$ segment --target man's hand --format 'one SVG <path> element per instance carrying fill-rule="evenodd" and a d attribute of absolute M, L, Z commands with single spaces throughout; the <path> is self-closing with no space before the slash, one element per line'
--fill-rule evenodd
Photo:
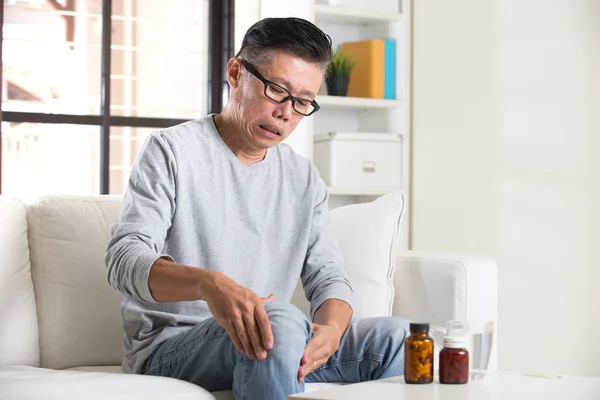
<path fill-rule="evenodd" d="M 246 354 L 251 359 L 257 358 L 262 360 L 268 356 L 266 350 L 273 349 L 274 339 L 269 318 L 263 305 L 264 301 L 274 301 L 276 296 L 272 294 L 265 298 L 261 298 L 249 289 L 242 286 L 223 274 L 218 273 L 214 277 L 214 285 L 206 289 L 206 299 L 209 309 L 219 324 L 226 330 L 238 351 Z"/>
<path fill-rule="evenodd" d="M 338 350 L 342 334 L 336 325 L 321 325 L 312 323 L 312 338 L 307 344 L 305 351 L 302 357 L 298 374 L 298 381 L 303 382 L 305 376 L 312 372 L 328 361 L 329 357 Z"/>

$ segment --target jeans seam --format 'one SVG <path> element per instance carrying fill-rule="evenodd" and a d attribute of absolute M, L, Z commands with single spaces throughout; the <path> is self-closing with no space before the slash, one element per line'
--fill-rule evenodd
<path fill-rule="evenodd" d="M 373 355 L 366 355 L 368 356 L 358 357 L 346 358 L 338 360 L 336 362 L 329 365 L 324 365 L 316 371 L 319 371 L 329 369 L 343 364 L 350 363 L 361 362 L 365 360 L 369 360 L 373 361 L 377 363 L 382 363 L 384 358 L 379 356 Z"/>
<path fill-rule="evenodd" d="M 181 361 L 183 361 L 191 356 L 191 354 L 187 353 L 183 353 L 183 355 L 182 357 L 180 357 L 168 363 L 164 364 L 159 364 L 161 365 L 151 370 L 147 371 L 149 373 L 153 372 L 166 368 L 170 367 L 172 365 Z M 185 359 L 183 356 L 186 356 Z"/>
<path fill-rule="evenodd" d="M 242 399 L 246 400 L 245 399 L 247 398 L 247 388 L 248 378 L 249 372 L 248 374 L 249 369 L 248 367 L 249 361 L 250 360 L 246 359 L 244 361 L 244 383 L 242 393 Z"/>
<path fill-rule="evenodd" d="M 354 357 L 341 359 L 336 361 L 336 362 L 329 365 L 324 365 L 314 371 L 316 373 L 328 370 L 329 369 L 338 367 L 343 364 L 355 363 L 359 363 L 365 360 L 369 360 L 379 364 L 379 368 L 381 368 L 383 361 L 383 357 L 376 355 L 367 355 L 362 357 Z"/>

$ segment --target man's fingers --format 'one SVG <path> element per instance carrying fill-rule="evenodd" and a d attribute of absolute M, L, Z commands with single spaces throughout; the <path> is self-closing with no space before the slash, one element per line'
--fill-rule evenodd
<path fill-rule="evenodd" d="M 256 358 L 250 338 L 248 334 L 243 320 L 241 319 L 234 322 L 235 328 L 237 332 L 237 335 L 243 346 L 244 351 L 250 359 Z"/>
<path fill-rule="evenodd" d="M 244 348 L 237 334 L 237 332 L 235 327 L 232 322 L 231 324 L 227 324 L 224 328 L 228 334 L 234 345 L 237 351 L 241 353 L 245 353 Z"/>
<path fill-rule="evenodd" d="M 308 352 L 306 350 L 301 360 L 300 368 L 310 368 L 312 364 L 313 366 L 315 361 L 317 362 L 322 361 L 328 359 L 330 355 L 326 348 L 322 347 L 318 347 L 314 351 Z"/>
<path fill-rule="evenodd" d="M 303 381 L 304 377 L 321 367 L 321 366 L 327 362 L 327 359 L 317 359 L 319 360 L 315 360 L 304 366 L 299 369 L 298 378 L 299 382 Z"/>
<path fill-rule="evenodd" d="M 258 359 L 265 359 L 267 354 L 265 349 L 263 346 L 261 334 L 257 325 L 254 318 L 254 315 L 249 315 L 245 314 L 244 319 L 245 325 L 250 338 L 251 344 L 253 348 L 255 354 Z"/>
<path fill-rule="evenodd" d="M 254 312 L 254 316 L 259 329 L 264 347 L 268 350 L 272 349 L 274 345 L 274 339 L 271 326 L 270 320 L 262 303 L 258 303 L 255 308 Z"/>
<path fill-rule="evenodd" d="M 265 297 L 261 297 L 261 300 L 264 302 L 268 302 L 277 300 L 275 294 L 271 293 L 269 296 Z"/>
<path fill-rule="evenodd" d="M 319 341 L 315 341 L 314 334 L 315 333 L 314 328 L 315 328 L 313 323 L 311 323 L 311 338 L 305 347 L 305 350 L 303 355 L 301 359 L 301 366 L 303 366 L 311 362 L 311 356 L 314 351 L 317 347 Z"/>
<path fill-rule="evenodd" d="M 308 372 L 307 374 L 319 368 L 328 361 L 326 360 L 328 359 L 317 359 L 310 363 L 307 367 Z"/>
<path fill-rule="evenodd" d="M 305 347 L 305 351 L 302 357 L 298 374 L 299 382 L 302 382 L 304 377 L 319 367 L 327 361 L 331 354 L 330 353 L 327 346 L 327 342 L 326 338 L 318 334 L 315 334 Z"/>
<path fill-rule="evenodd" d="M 301 363 L 300 364 L 302 367 L 309 363 L 309 352 L 308 348 L 306 348 L 301 359 Z"/>
<path fill-rule="evenodd" d="M 323 338 L 319 336 L 314 336 L 307 344 L 303 356 L 301 360 L 301 365 L 306 365 L 314 361 L 328 356 L 327 351 L 324 347 L 326 345 L 327 341 Z"/>

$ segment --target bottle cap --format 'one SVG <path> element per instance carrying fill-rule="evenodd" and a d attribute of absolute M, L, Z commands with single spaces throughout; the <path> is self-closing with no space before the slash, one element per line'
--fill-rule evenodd
<path fill-rule="evenodd" d="M 422 331 L 428 332 L 430 327 L 429 323 L 410 323 L 410 331 L 413 332 L 424 332 Z"/>
<path fill-rule="evenodd" d="M 446 348 L 465 348 L 466 346 L 466 338 L 461 336 L 444 336 L 443 341 L 443 346 Z"/>

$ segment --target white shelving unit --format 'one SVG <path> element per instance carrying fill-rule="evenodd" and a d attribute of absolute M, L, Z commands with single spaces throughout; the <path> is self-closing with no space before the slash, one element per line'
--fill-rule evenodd
<path fill-rule="evenodd" d="M 316 98 L 317 103 L 321 106 L 329 109 L 333 108 L 344 109 L 361 109 L 365 110 L 372 109 L 393 109 L 402 107 L 402 100 L 390 100 L 366 98 L 347 97 L 335 96 L 321 95 Z"/>
<path fill-rule="evenodd" d="M 368 201 L 397 190 L 402 190 L 408 201 L 410 186 L 410 67 L 411 62 L 410 35 L 410 13 L 411 0 L 398 0 L 398 11 L 381 11 L 374 8 L 370 2 L 364 2 L 358 7 L 345 6 L 342 0 L 340 5 L 319 4 L 325 1 L 310 0 L 312 4 L 312 21 L 324 31 L 331 36 L 334 49 L 344 42 L 383 38 L 396 39 L 396 96 L 395 100 L 330 96 L 321 93 L 316 100 L 321 107 L 310 122 L 307 137 L 311 146 L 315 134 L 333 131 L 366 133 L 371 132 L 400 134 L 402 138 L 402 150 L 398 157 L 402 158 L 401 187 L 328 187 L 331 207 Z M 409 212 L 406 212 L 403 221 L 400 249 L 408 249 Z"/>
<path fill-rule="evenodd" d="M 398 12 L 389 12 L 365 9 L 366 8 L 357 8 L 341 6 L 335 6 L 320 4 L 316 4 L 314 7 L 315 16 L 321 22 L 327 22 L 351 24 L 365 24 L 398 21 L 402 19 L 402 13 Z"/>
<path fill-rule="evenodd" d="M 333 45 L 336 49 L 340 43 L 379 38 L 391 38 L 396 40 L 396 100 L 390 100 L 329 96 L 322 92 L 316 99 L 322 108 L 312 116 L 304 119 L 286 141 L 296 152 L 313 160 L 315 134 L 330 132 L 389 133 L 400 134 L 402 138 L 401 163 L 401 187 L 396 188 L 384 187 L 329 187 L 330 207 L 334 208 L 343 205 L 371 201 L 380 196 L 395 190 L 402 190 L 407 201 L 410 197 L 410 147 L 411 139 L 410 120 L 411 10 L 412 0 L 398 0 L 397 10 L 382 11 L 380 5 L 395 0 L 372 0 L 361 2 L 357 0 L 340 0 L 336 3 L 319 0 L 297 0 L 285 3 L 285 7 L 281 6 L 281 0 L 246 0 L 236 3 L 235 33 L 236 51 L 241 44 L 242 36 L 249 26 L 259 19 L 269 17 L 299 17 L 312 21 L 332 38 Z M 409 210 L 411 205 L 407 203 L 400 240 L 399 250 L 408 249 Z"/>
<path fill-rule="evenodd" d="M 355 196 L 380 196 L 391 193 L 392 193 L 400 188 L 378 187 L 328 187 L 328 191 L 330 195 Z"/>

